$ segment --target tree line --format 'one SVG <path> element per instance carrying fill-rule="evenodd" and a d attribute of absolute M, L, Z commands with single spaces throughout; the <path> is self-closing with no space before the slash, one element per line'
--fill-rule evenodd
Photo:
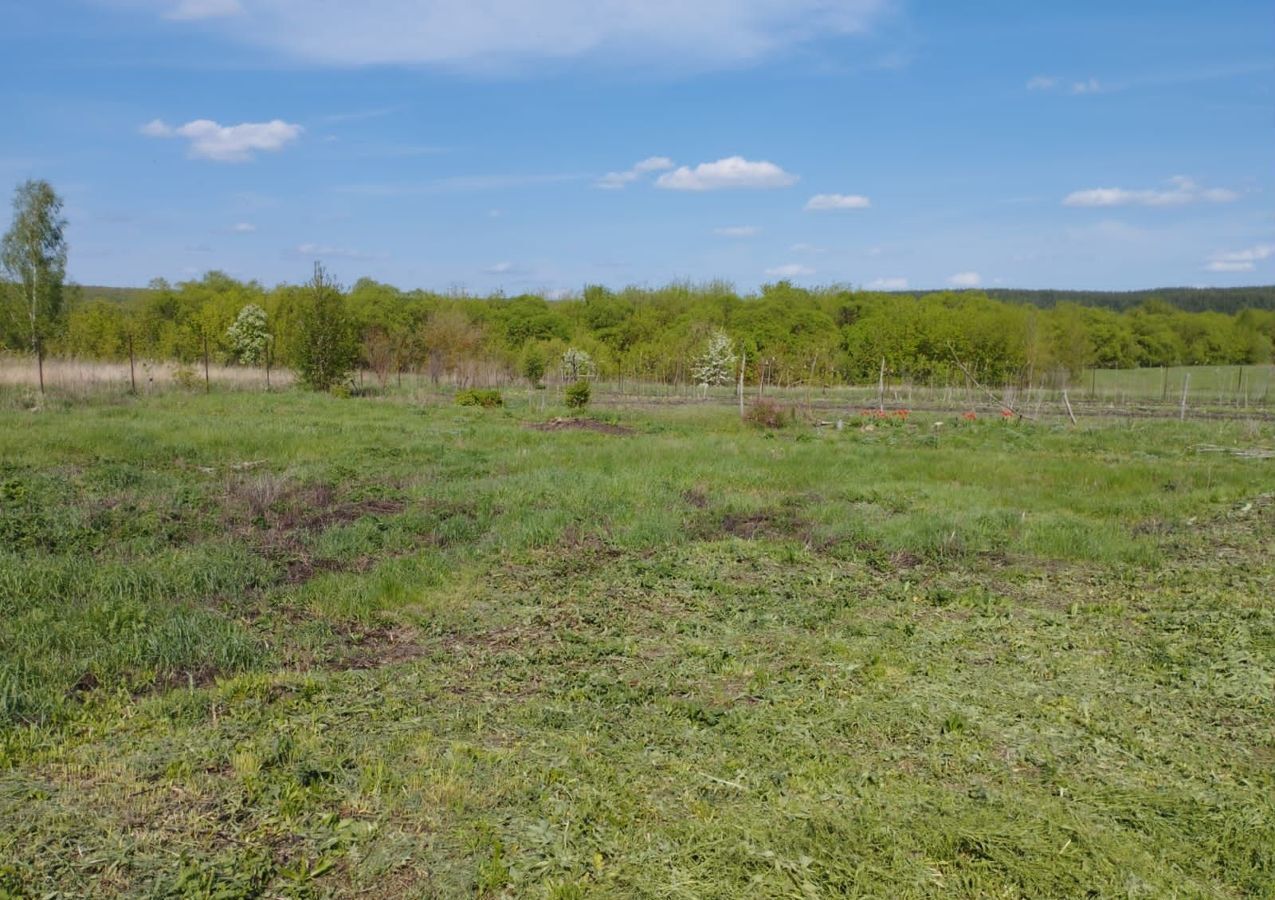
<path fill-rule="evenodd" d="M 1156 299 L 1124 312 L 1069 303 L 1043 308 L 997 300 L 977 292 L 942 292 L 918 296 L 831 289 L 811 290 L 780 282 L 743 296 L 725 284 L 682 284 L 614 291 L 591 285 L 578 297 L 554 301 L 534 295 L 476 297 L 404 290 L 365 278 L 346 290 L 327 283 L 321 293 L 335 304 L 352 360 L 385 380 L 409 371 L 463 384 L 554 371 L 568 348 L 586 350 L 603 377 L 694 384 L 696 366 L 716 334 L 726 334 L 747 365 L 747 380 L 781 384 L 861 382 L 877 379 L 882 359 L 893 376 L 937 384 L 960 382 L 962 363 L 987 383 L 1054 383 L 1090 368 L 1267 363 L 1275 340 L 1275 310 L 1188 313 Z M 130 301 L 86 300 L 72 304 L 47 339 L 48 352 L 89 359 L 121 360 L 132 352 L 141 358 L 195 362 L 208 348 L 217 361 L 298 366 L 316 337 L 307 317 L 319 301 L 314 283 L 268 287 L 212 271 L 202 278 L 173 285 L 156 281 L 144 297 Z M 260 311 L 260 329 L 269 342 L 255 353 L 236 338 L 235 322 L 247 307 Z M 6 347 L 25 347 L 21 328 L 6 331 Z"/>
<path fill-rule="evenodd" d="M 0 339 L 8 350 L 100 360 L 136 358 L 194 363 L 207 355 L 222 363 L 294 367 L 305 381 L 325 387 L 358 365 L 385 382 L 409 372 L 464 385 L 558 376 L 574 382 L 580 373 L 565 371 L 574 350 L 588 360 L 589 375 L 663 383 L 701 383 L 707 357 L 740 359 L 747 382 L 787 385 L 876 381 L 884 364 L 891 377 L 938 385 L 962 382 L 967 371 L 988 384 L 1059 384 L 1089 368 L 1268 363 L 1275 343 L 1275 310 L 1247 308 L 1234 313 L 1186 311 L 1155 297 L 1123 311 L 1066 301 L 1043 307 L 968 291 L 914 295 L 831 288 L 807 289 L 783 281 L 744 295 L 725 282 L 611 289 L 595 285 L 570 298 L 551 300 L 535 294 L 478 296 L 403 289 L 365 278 L 344 289 L 318 268 L 310 282 L 269 287 L 216 272 L 172 285 L 160 279 L 135 295 L 98 297 L 60 288 L 66 257 L 57 195 L 29 182 L 15 198 L 15 224 L 4 244 L 4 297 Z"/>

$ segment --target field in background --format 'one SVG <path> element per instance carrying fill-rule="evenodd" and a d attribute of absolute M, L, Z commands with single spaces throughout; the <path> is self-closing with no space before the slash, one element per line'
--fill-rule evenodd
<path fill-rule="evenodd" d="M 717 404 L 617 409 L 574 420 L 552 401 L 486 411 L 414 402 L 408 389 L 380 398 L 176 390 L 0 413 L 0 895 L 638 897 L 1269 895 L 1275 888 L 1275 558 L 1271 460 L 1227 453 L 1275 446 L 1270 422 L 1128 420 L 1067 425 L 925 417 L 872 428 L 750 430 Z"/>
<path fill-rule="evenodd" d="M 1189 398 L 1206 405 L 1275 408 L 1275 364 L 1242 366 L 1205 366 L 1108 370 L 1089 370 L 1077 386 L 1077 394 L 1114 402 L 1161 401 L 1171 404 L 1180 401 L 1185 388 Z"/>
<path fill-rule="evenodd" d="M 1180 417 L 1185 387 L 1187 417 L 1222 415 L 1240 417 L 1275 414 L 1275 365 L 1255 366 L 1207 366 L 1155 369 L 1087 371 L 1065 394 L 1077 416 L 1121 416 Z M 1052 420 L 1068 417 L 1063 389 L 992 386 L 986 390 L 976 385 L 934 387 L 887 379 L 883 391 L 879 384 L 849 386 L 745 387 L 747 404 L 762 396 L 807 412 L 809 418 L 842 418 L 875 406 L 955 413 L 973 410 L 986 414 L 998 413 L 1001 399 L 1029 416 Z M 139 395 L 174 390 L 200 391 L 205 389 L 203 365 L 182 366 L 171 362 L 138 362 L 131 371 L 128 363 L 49 359 L 45 365 L 46 386 L 54 400 L 84 400 L 128 393 L 135 380 Z M 736 405 L 738 396 L 736 386 L 715 387 L 707 391 L 691 384 L 663 384 L 602 378 L 594 382 L 595 402 L 609 406 L 705 404 Z M 290 369 L 276 368 L 268 374 L 260 368 L 211 365 L 208 380 L 214 389 L 255 391 L 293 386 L 297 381 Z M 0 404 L 29 406 L 36 402 L 36 371 L 32 359 L 19 355 L 0 355 Z M 419 402 L 448 402 L 459 385 L 451 378 L 436 382 L 418 373 L 404 373 L 390 377 L 382 393 Z M 492 377 L 512 406 L 537 410 L 561 402 L 562 384 L 551 377 L 546 391 L 531 390 L 523 380 Z M 356 373 L 354 381 L 361 390 L 380 393 L 380 384 L 370 371 Z"/>

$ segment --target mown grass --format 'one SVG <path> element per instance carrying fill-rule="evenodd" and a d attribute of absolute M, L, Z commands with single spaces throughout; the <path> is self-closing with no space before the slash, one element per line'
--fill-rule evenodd
<path fill-rule="evenodd" d="M 758 432 L 711 408 L 618 414 L 631 435 L 526 428 L 539 411 L 418 407 L 396 400 L 213 393 L 0 415 L 0 867 L 0 894 L 779 897 L 834 896 L 1244 896 L 1275 892 L 1275 575 L 1270 462 L 1195 451 L 1197 445 L 1270 446 L 1271 425 L 1144 422 L 1070 428 L 994 422 Z"/>

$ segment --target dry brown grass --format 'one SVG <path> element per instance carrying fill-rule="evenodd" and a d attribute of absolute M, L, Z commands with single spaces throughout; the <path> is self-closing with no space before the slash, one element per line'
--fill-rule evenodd
<path fill-rule="evenodd" d="M 131 384 L 129 363 L 96 361 L 67 358 L 51 358 L 44 361 L 45 388 L 70 393 L 90 393 L 114 389 L 128 390 Z M 183 382 L 177 373 L 182 370 L 192 374 L 196 385 L 202 386 L 204 375 L 202 364 L 186 366 L 170 361 L 160 362 L 138 360 L 135 367 L 136 386 L 139 393 L 181 387 Z M 210 365 L 209 380 L 216 386 L 244 390 L 263 390 L 267 387 L 265 370 L 261 368 Z M 33 388 L 39 384 L 35 361 L 28 355 L 0 354 L 0 387 Z M 285 387 L 294 383 L 295 375 L 286 369 L 271 369 L 270 380 L 271 387 Z"/>

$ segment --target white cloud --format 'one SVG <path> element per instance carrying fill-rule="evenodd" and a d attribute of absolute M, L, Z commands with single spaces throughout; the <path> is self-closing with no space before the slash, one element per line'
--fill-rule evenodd
<path fill-rule="evenodd" d="M 789 187 L 799 179 L 770 161 L 751 161 L 739 156 L 733 156 L 710 163 L 702 163 L 694 168 L 683 166 L 660 176 L 656 182 L 657 187 L 674 190 L 699 192 L 726 189 L 767 189 Z"/>
<path fill-rule="evenodd" d="M 978 287 L 982 281 L 980 273 L 970 271 L 954 274 L 946 280 L 950 286 L 958 288 L 971 288 Z"/>
<path fill-rule="evenodd" d="M 1211 258 L 1206 267 L 1209 271 L 1223 273 L 1248 272 L 1255 270 L 1257 262 L 1265 260 L 1275 256 L 1275 244 L 1264 244 L 1238 251 L 1222 252 L 1214 254 Z"/>
<path fill-rule="evenodd" d="M 665 171 L 674 167 L 672 160 L 666 157 L 649 157 L 636 164 L 628 170 L 621 172 L 610 172 L 598 179 L 595 183 L 595 187 L 610 190 L 618 190 L 639 179 L 642 175 L 660 171 Z"/>
<path fill-rule="evenodd" d="M 257 229 L 256 225 L 251 223 L 241 222 L 233 225 L 231 229 L 234 233 L 243 234 L 247 234 L 255 232 Z"/>
<path fill-rule="evenodd" d="M 815 270 L 807 266 L 796 263 L 791 263 L 770 268 L 765 270 L 765 274 L 772 277 L 791 278 L 815 275 Z"/>
<path fill-rule="evenodd" d="M 230 126 L 223 126 L 212 120 L 195 120 L 178 127 L 171 127 L 157 118 L 141 127 L 141 134 L 154 138 L 183 138 L 190 141 L 190 157 L 220 162 L 250 162 L 255 152 L 277 152 L 300 137 L 304 129 L 299 125 L 288 123 L 278 119 L 262 123 L 246 123 Z"/>
<path fill-rule="evenodd" d="M 484 270 L 487 274 L 510 274 L 515 268 L 514 264 L 508 261 L 500 261 L 488 267 Z"/>
<path fill-rule="evenodd" d="M 868 197 L 860 195 L 826 194 L 819 194 L 812 197 L 805 206 L 805 211 L 815 211 L 861 209 L 870 208 L 871 202 Z"/>
<path fill-rule="evenodd" d="M 1030 78 L 1026 85 L 1027 89 L 1033 91 L 1044 91 L 1051 90 L 1059 85 L 1059 78 L 1052 76 L 1047 76 L 1040 75 Z"/>
<path fill-rule="evenodd" d="M 899 0 L 563 0 L 364 0 L 359 3 L 316 3 L 312 0 L 256 0 L 245 4 L 242 15 L 223 17 L 223 30 L 236 39 L 307 60 L 339 65 L 428 64 L 491 68 L 537 60 L 591 57 L 619 64 L 648 64 L 654 61 L 703 69 L 762 59 L 814 40 L 863 33 L 898 6 Z M 144 6 L 172 18 L 174 0 L 99 0 L 118 6 Z M 181 0 L 178 10 L 188 3 L 198 6 L 227 6 L 226 0 Z"/>
<path fill-rule="evenodd" d="M 183 0 L 164 14 L 164 18 L 176 21 L 194 21 L 230 17 L 240 15 L 245 11 L 238 0 Z"/>
<path fill-rule="evenodd" d="M 790 250 L 795 253 L 810 254 L 815 255 L 827 253 L 827 248 L 807 243 L 797 243 L 790 246 Z"/>
<path fill-rule="evenodd" d="M 1191 179 L 1184 176 L 1176 176 L 1168 180 L 1170 187 L 1162 189 L 1129 189 L 1110 187 L 1102 187 L 1073 192 L 1063 199 L 1063 205 L 1075 207 L 1110 207 L 1134 205 L 1153 207 L 1181 206 L 1199 202 L 1218 203 L 1234 202 L 1240 195 L 1233 190 L 1215 188 L 1203 189 Z"/>
<path fill-rule="evenodd" d="M 884 278 L 879 278 L 870 283 L 868 287 L 873 290 L 890 291 L 906 290 L 909 285 L 908 279 L 903 277 L 888 277 Z"/>
<path fill-rule="evenodd" d="M 714 229 L 713 233 L 717 236 L 735 238 L 744 238 L 753 237 L 761 233 L 761 228 L 754 226 L 728 226 Z"/>
<path fill-rule="evenodd" d="M 1092 77 L 1087 80 L 1073 83 L 1070 93 L 1078 95 L 1099 93 L 1103 92 L 1104 88 L 1102 84 L 1095 78 Z"/>

